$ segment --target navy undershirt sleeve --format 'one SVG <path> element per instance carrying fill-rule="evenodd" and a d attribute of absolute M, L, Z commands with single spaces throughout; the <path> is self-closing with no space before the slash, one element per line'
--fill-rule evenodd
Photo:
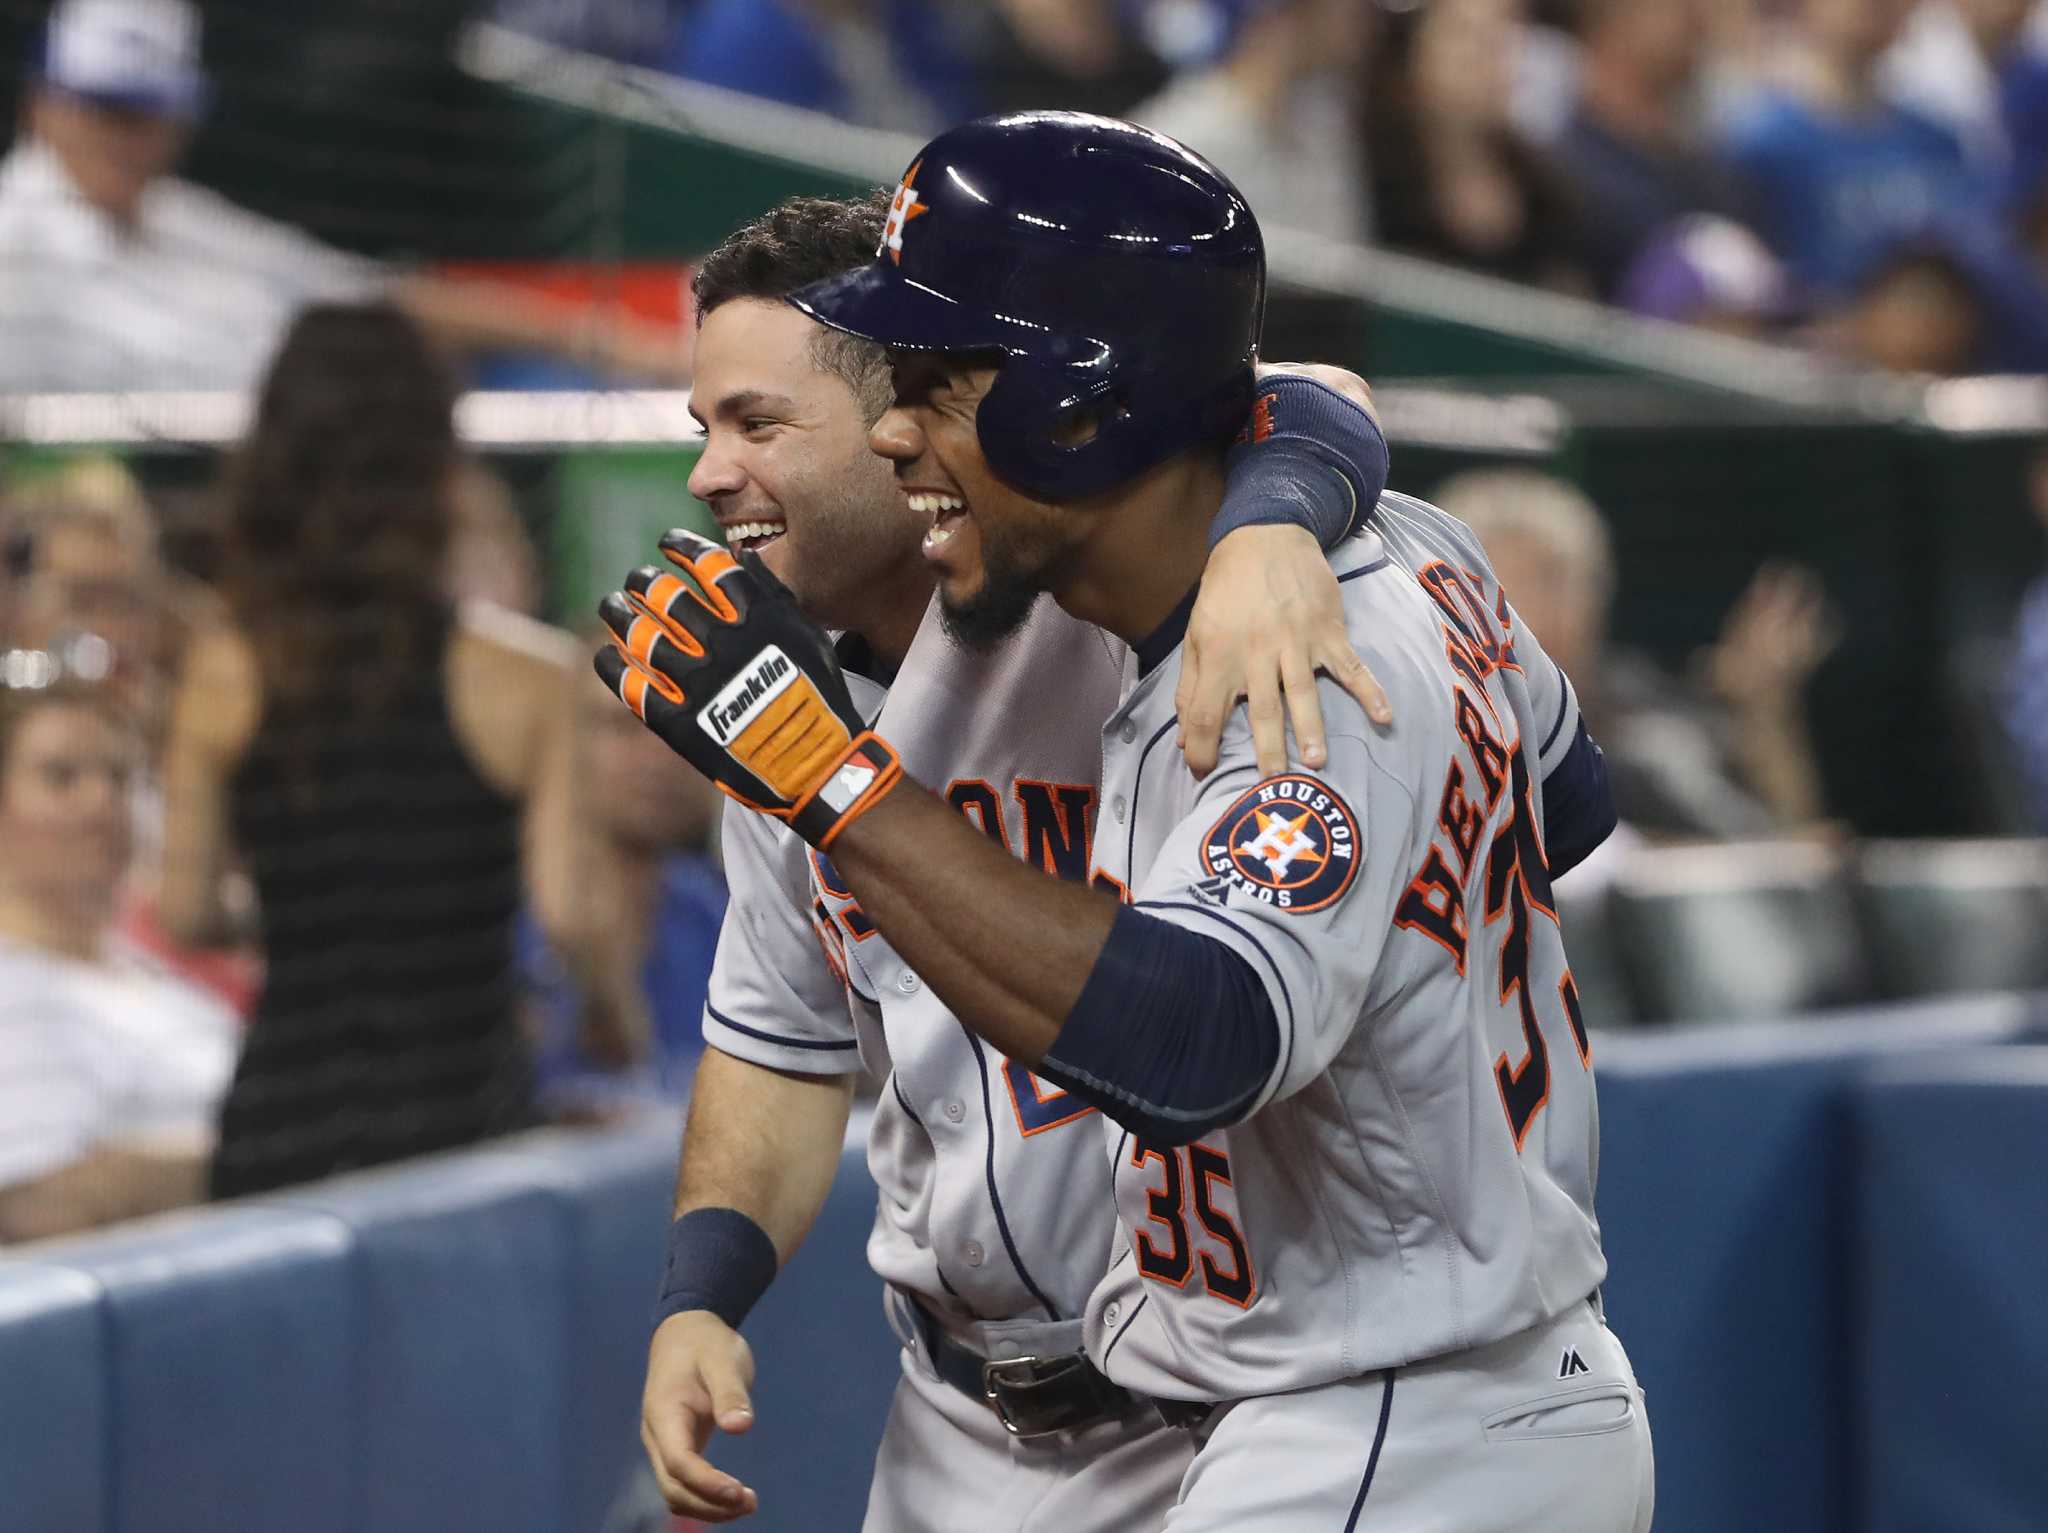
<path fill-rule="evenodd" d="M 1144 1140 L 1163 1146 L 1186 1144 L 1241 1117 L 1250 1107 L 1278 1062 L 1280 1026 L 1264 986 L 1247 961 L 1221 942 L 1124 906 L 1078 1000 L 1035 1073 L 1089 1102 Z"/>
<path fill-rule="evenodd" d="M 1613 832 L 1618 818 L 1603 755 L 1581 719 L 1571 746 L 1543 781 L 1543 809 L 1545 849 L 1551 877 L 1557 878 L 1580 863 Z"/>
<path fill-rule="evenodd" d="M 1383 434 L 1367 412 L 1332 390 L 1301 375 L 1278 374 L 1260 380 L 1255 424 L 1226 456 L 1226 498 L 1209 531 L 1212 549 L 1226 534 L 1248 525 L 1289 524 L 1306 526 L 1327 550 L 1364 525 L 1386 485 L 1390 454 Z"/>

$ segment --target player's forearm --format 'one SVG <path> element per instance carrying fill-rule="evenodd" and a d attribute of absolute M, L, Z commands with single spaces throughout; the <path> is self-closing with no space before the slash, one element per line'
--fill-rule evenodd
<path fill-rule="evenodd" d="M 807 1076 L 780 1072 L 743 1061 L 714 1048 L 705 1049 L 692 1092 L 679 1174 L 675 1210 L 677 1217 L 698 1208 L 734 1208 L 765 1229 L 784 1262 L 800 1244 L 823 1205 L 838 1169 L 853 1092 L 853 1076 Z"/>
<path fill-rule="evenodd" d="M 834 864 L 897 953 L 964 1023 L 1012 1060 L 1032 1067 L 1042 1059 L 1075 1005 L 1109 937 L 1118 907 L 1113 900 L 1077 884 L 1061 882 L 1011 856 L 930 794 L 907 781 L 841 832 L 830 852 Z"/>

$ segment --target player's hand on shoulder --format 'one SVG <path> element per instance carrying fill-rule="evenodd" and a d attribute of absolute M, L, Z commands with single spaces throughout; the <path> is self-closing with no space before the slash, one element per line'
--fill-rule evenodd
<path fill-rule="evenodd" d="M 753 1423 L 750 1393 L 755 1374 L 754 1360 L 745 1339 L 710 1311 L 692 1310 L 668 1317 L 657 1329 L 652 1340 L 644 1391 L 641 1436 L 660 1490 L 673 1512 L 708 1522 L 727 1522 L 753 1513 L 759 1505 L 755 1491 L 713 1465 L 703 1453 L 714 1431 L 745 1432 Z"/>
<path fill-rule="evenodd" d="M 1230 709 L 1245 699 L 1262 775 L 1278 774 L 1288 767 L 1286 729 L 1290 722 L 1305 766 L 1319 769 L 1327 760 L 1326 733 L 1314 676 L 1320 668 L 1352 695 L 1375 723 L 1389 723 L 1393 715 L 1378 681 L 1350 644 L 1340 590 L 1323 552 L 1310 532 L 1293 525 L 1253 525 L 1228 533 L 1210 556 L 1185 637 L 1176 703 L 1180 721 L 1179 744 L 1197 778 L 1213 771 Z"/>

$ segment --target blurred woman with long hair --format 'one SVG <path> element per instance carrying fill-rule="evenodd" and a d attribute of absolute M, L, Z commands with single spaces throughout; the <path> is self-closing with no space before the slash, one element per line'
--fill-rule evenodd
<path fill-rule="evenodd" d="M 478 1140 L 531 1122 L 531 1067 L 516 1019 L 512 932 L 523 892 L 550 930 L 566 928 L 571 842 L 565 712 L 573 651 L 563 636 L 501 610 L 451 603 L 444 579 L 460 456 L 451 379 L 412 322 L 390 305 L 311 307 L 290 330 L 262 388 L 253 426 L 228 475 L 222 590 L 231 619 L 190 646 L 174 707 L 166 768 L 168 808 L 163 919 L 190 941 L 225 932 L 224 874 L 239 860 L 254 881 L 267 971 L 265 988 L 224 1111 L 211 1189 L 228 1197 Z"/>

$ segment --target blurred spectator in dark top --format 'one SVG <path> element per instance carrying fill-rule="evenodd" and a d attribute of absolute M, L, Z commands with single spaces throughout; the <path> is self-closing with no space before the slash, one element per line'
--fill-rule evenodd
<path fill-rule="evenodd" d="M 1371 237 L 1368 185 L 1360 126 L 1356 120 L 1357 78 L 1367 47 L 1371 8 L 1347 0 L 1211 0 L 1217 26 L 1213 52 L 1128 116 L 1185 143 L 1215 163 L 1256 201 L 1262 224 L 1306 230 L 1339 240 L 1362 241 Z"/>
<path fill-rule="evenodd" d="M 1794 297 L 1781 264 L 1750 230 L 1738 223 L 1709 214 L 1695 214 L 1670 225 L 1639 254 L 1623 278 L 1615 300 L 1632 313 L 1750 339 L 1768 339 L 1794 316 Z"/>
<path fill-rule="evenodd" d="M 550 932 L 571 934 L 576 895 L 566 712 L 575 654 L 564 637 L 494 608 L 451 606 L 444 579 L 458 463 L 451 379 L 416 327 L 393 307 L 314 307 L 296 321 L 260 394 L 254 425 L 231 466 L 222 582 L 231 620 L 190 645 L 174 706 L 166 768 L 165 923 L 191 940 L 225 932 L 222 873 L 238 855 L 254 877 L 267 983 L 225 1107 L 211 1187 L 218 1196 L 251 1192 L 475 1140 L 531 1122 L 531 1061 L 517 1023 L 513 933 L 523 888 Z"/>
<path fill-rule="evenodd" d="M 1609 646 L 1607 628 L 1614 567 L 1609 536 L 1597 510 L 1578 489 L 1541 473 L 1486 469 L 1456 476 L 1437 489 L 1435 500 L 1477 533 L 1518 615 L 1572 680 L 1594 736 L 1601 742 L 1621 819 L 1641 833 L 1667 837 L 1736 838 L 1811 827 L 1825 813 L 1820 780 L 1804 716 L 1804 690 L 1813 671 L 1836 643 L 1835 623 L 1815 579 L 1800 569 L 1767 565 L 1738 599 L 1716 642 L 1696 657 L 1694 681 L 1673 677 L 1645 657 Z"/>
<path fill-rule="evenodd" d="M 716 791 L 694 772 L 679 771 L 673 753 L 618 705 L 616 697 L 593 675 L 581 687 L 575 724 L 580 914 L 602 950 L 597 967 L 601 982 L 630 976 L 625 989 L 596 996 L 530 916 L 521 922 L 520 953 L 543 1110 L 555 1118 L 603 1117 L 611 1107 L 638 1099 L 678 1097 L 686 1092 L 702 1049 L 702 1027 L 708 980 L 727 896 L 723 873 L 710 847 L 719 801 Z"/>
<path fill-rule="evenodd" d="M 951 21 L 936 0 L 705 0 L 676 30 L 666 67 L 681 77 L 828 114 L 864 126 L 927 135 L 979 112 L 971 71 L 958 48 Z"/>
<path fill-rule="evenodd" d="M 46 651 L 0 650 L 0 1009 L 0 1242 L 48 1236 L 195 1201 L 202 1193 L 215 1113 L 232 1066 L 240 1024 L 228 1006 L 165 973 L 114 937 L 111 924 L 131 853 L 130 784 L 141 758 L 141 739 L 105 686 L 73 681 Z"/>
<path fill-rule="evenodd" d="M 1866 271 L 1874 256 L 1935 223 L 1990 222 L 1993 184 L 1971 169 L 1955 136 L 1931 120 L 1883 99 L 1877 81 L 1877 64 L 1898 36 L 1913 0 L 1798 0 L 1783 55 L 1783 82 L 1764 89 L 1728 132 L 1723 148 L 1745 180 L 1759 229 L 1804 287 L 1822 295 L 1841 295 Z"/>
<path fill-rule="evenodd" d="M 982 4 L 958 8 L 962 43 L 971 56 L 987 111 L 1057 108 L 1128 117 L 1134 104 L 1155 94 L 1185 53 L 1201 53 L 1211 45 L 1211 0 L 985 0 Z"/>
<path fill-rule="evenodd" d="M 1378 238 L 1387 245 L 1514 280 L 1579 292 L 1588 280 L 1579 264 L 1575 204 L 1569 186 L 1542 152 L 1519 136 L 1509 120 L 1515 49 L 1522 18 L 1522 0 L 1434 0 L 1426 5 L 1385 12 L 1367 72 L 1367 149 Z"/>
<path fill-rule="evenodd" d="M 2015 630 L 2015 644 L 2004 687 L 2003 716 L 2034 823 L 2041 834 L 2048 834 L 2048 574 L 2036 579 L 2024 599 Z M 2029 491 L 2033 510 L 2048 532 L 2048 452 L 2036 457 L 2029 471 Z"/>
<path fill-rule="evenodd" d="M 1709 0 L 1582 0 L 1582 57 L 1578 105 L 1556 149 L 1557 161 L 1572 181 L 1579 199 L 1584 259 L 1599 294 L 1612 299 L 1634 259 L 1658 233 L 1684 215 L 1704 212 L 1738 220 L 1742 214 L 1740 190 L 1731 173 L 1693 140 L 1690 116 L 1707 37 L 1703 11 Z"/>

